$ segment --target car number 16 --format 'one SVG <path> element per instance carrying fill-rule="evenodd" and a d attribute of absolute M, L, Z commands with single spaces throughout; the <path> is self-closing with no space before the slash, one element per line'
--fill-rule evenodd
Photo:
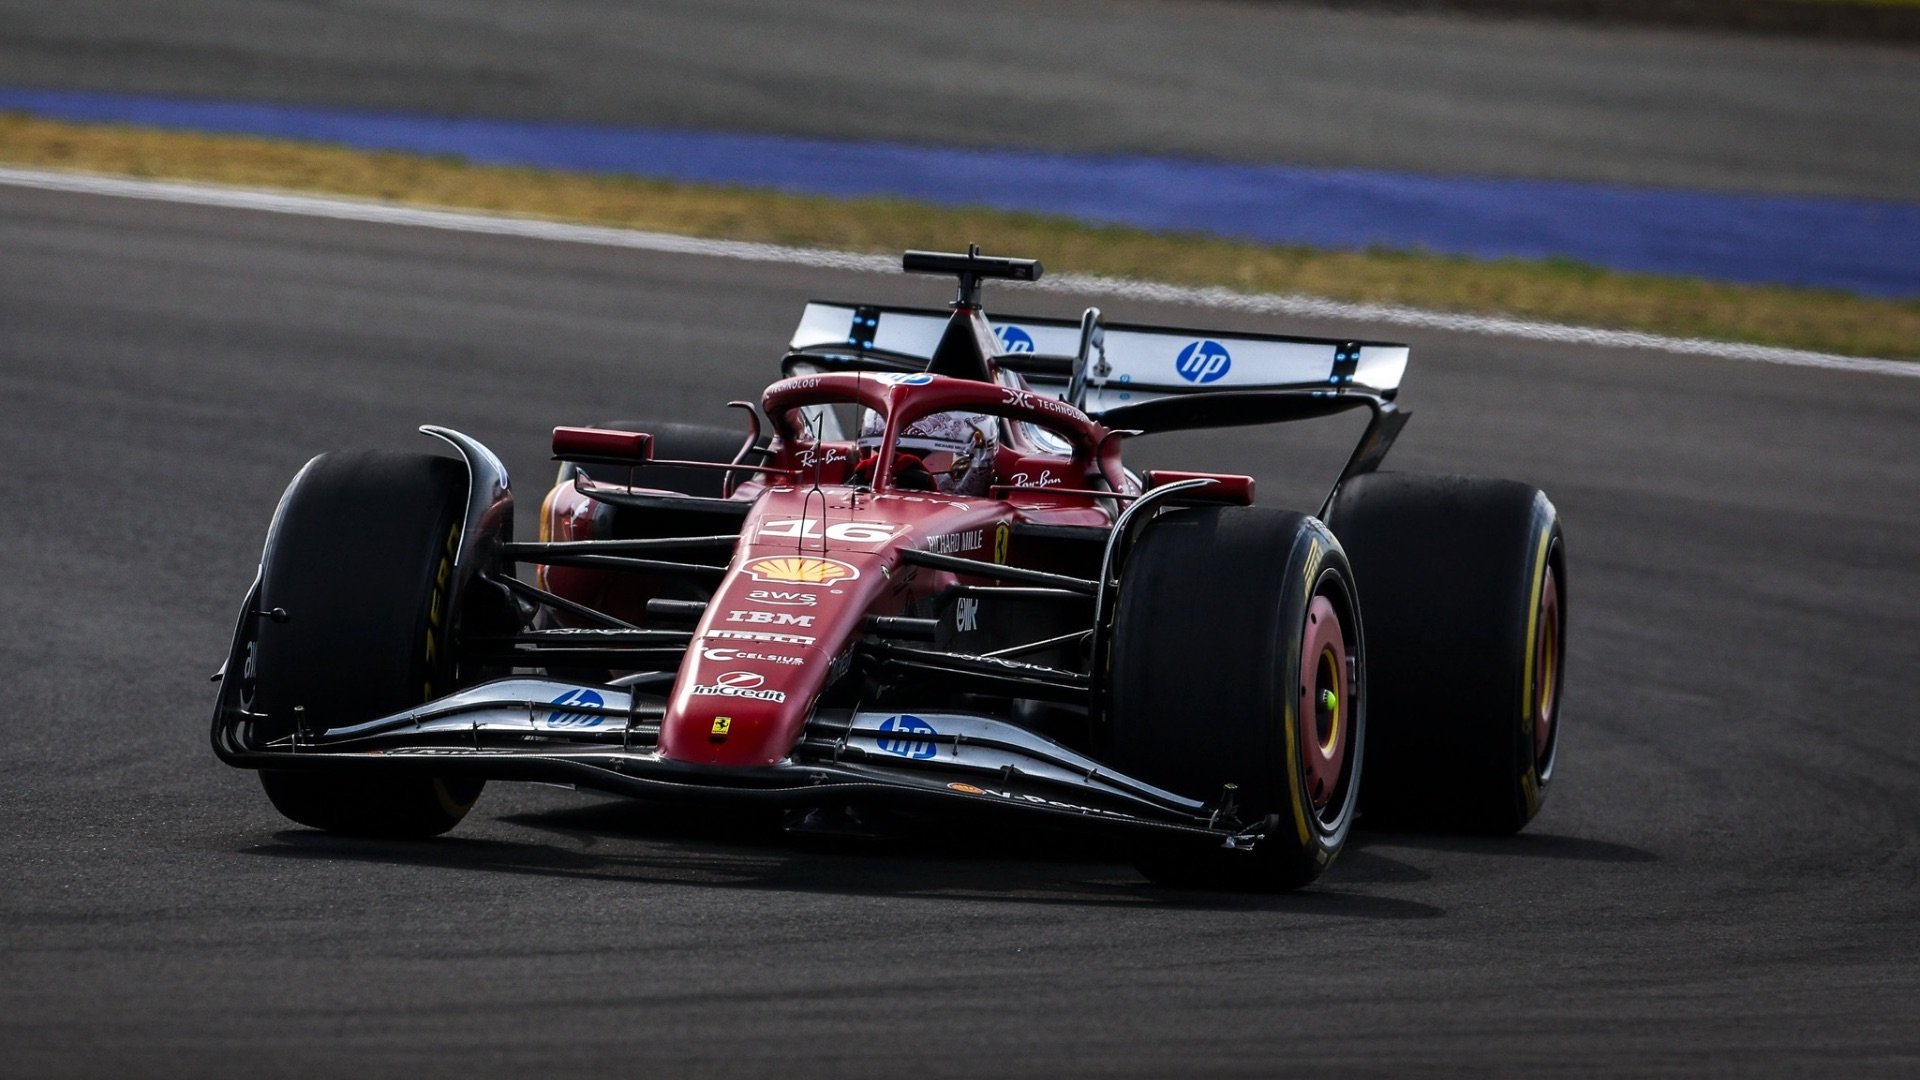
<path fill-rule="evenodd" d="M 884 543 L 902 532 L 902 526 L 882 523 L 842 522 L 826 525 L 823 531 L 820 519 L 802 518 L 772 520 L 764 523 L 758 532 L 761 537 L 808 539 L 821 539 L 851 543 Z"/>

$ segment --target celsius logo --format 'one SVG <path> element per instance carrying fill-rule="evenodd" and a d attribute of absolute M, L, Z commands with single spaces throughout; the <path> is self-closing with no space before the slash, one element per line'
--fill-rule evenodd
<path fill-rule="evenodd" d="M 878 746 L 882 751 L 913 759 L 929 759 L 936 755 L 936 745 L 919 737 L 938 735 L 936 729 L 921 718 L 910 715 L 901 715 L 888 718 L 880 724 L 879 729 L 885 736 L 878 740 Z"/>
<path fill-rule="evenodd" d="M 717 647 L 704 647 L 701 654 L 706 660 L 719 663 L 731 663 L 743 661 L 763 661 L 786 666 L 804 666 L 805 660 L 800 657 Z M 725 683 L 725 679 L 716 681 Z"/>
<path fill-rule="evenodd" d="M 570 712 L 560 708 L 549 712 L 546 722 L 549 726 L 574 726 L 587 727 L 599 725 L 604 718 L 594 714 Z M 550 704 L 558 706 L 581 706 L 600 707 L 605 704 L 602 695 L 590 689 L 576 688 L 554 699 Z"/>
<path fill-rule="evenodd" d="M 1217 380 L 1227 373 L 1231 365 L 1231 358 L 1226 348 L 1216 341 L 1200 340 L 1189 344 L 1180 353 L 1176 361 L 1176 372 L 1184 379 L 1190 382 L 1203 384 Z"/>
<path fill-rule="evenodd" d="M 1016 326 L 1007 325 L 995 327 L 995 335 L 1003 353 L 1011 354 L 1018 353 L 1032 353 L 1036 352 L 1034 342 L 1028 332 Z"/>

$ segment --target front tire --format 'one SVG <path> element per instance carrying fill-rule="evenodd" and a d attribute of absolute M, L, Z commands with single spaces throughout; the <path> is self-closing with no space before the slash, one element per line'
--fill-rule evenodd
<path fill-rule="evenodd" d="M 259 733 L 269 739 L 294 733 L 296 722 L 313 734 L 398 712 L 453 690 L 453 561 L 461 536 L 467 475 L 459 462 L 431 455 L 362 452 L 325 454 L 311 461 L 290 486 L 276 514 L 262 562 L 261 610 L 285 609 L 286 621 L 261 620 L 243 684 L 251 691 L 250 710 L 267 715 Z M 484 781 L 394 771 L 388 768 L 261 770 L 261 783 L 276 808 L 294 822 L 329 831 L 392 837 L 426 837 L 444 833 L 466 816 Z"/>
<path fill-rule="evenodd" d="M 1215 842 L 1158 844 L 1140 854 L 1139 867 L 1153 881 L 1175 885 L 1278 890 L 1296 888 L 1315 880 L 1338 856 L 1356 813 L 1367 708 L 1364 691 L 1365 648 L 1352 576 L 1340 544 L 1319 521 L 1301 514 L 1263 508 L 1215 507 L 1170 511 L 1150 523 L 1124 567 L 1113 629 L 1107 718 L 1115 767 L 1173 793 L 1212 803 L 1232 783 L 1235 817 L 1263 834 L 1250 850 L 1227 849 Z"/>

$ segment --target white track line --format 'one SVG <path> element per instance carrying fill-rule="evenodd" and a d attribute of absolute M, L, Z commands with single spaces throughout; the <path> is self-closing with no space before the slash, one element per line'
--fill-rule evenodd
<path fill-rule="evenodd" d="M 1 185 L 570 242 L 662 252 L 865 272 L 898 273 L 898 258 L 736 241 L 715 240 L 462 211 L 426 209 L 374 201 L 192 183 L 142 180 L 89 174 L 0 167 Z M 1619 348 L 1648 349 L 1726 359 L 1920 378 L 1920 362 L 1859 358 L 1790 349 L 1535 322 L 1506 318 L 1460 315 L 1387 305 L 1351 304 L 1302 295 L 1245 294 L 1218 287 L 1199 288 L 1067 274 L 1047 278 L 1038 287 L 1266 314 L 1354 320 L 1503 337 Z"/>

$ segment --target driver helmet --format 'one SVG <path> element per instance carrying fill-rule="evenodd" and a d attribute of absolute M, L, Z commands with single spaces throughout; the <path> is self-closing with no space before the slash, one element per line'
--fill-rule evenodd
<path fill-rule="evenodd" d="M 913 458 L 905 462 L 896 460 L 895 471 L 896 483 L 903 487 L 923 486 L 951 495 L 984 496 L 994 482 L 994 460 L 999 446 L 997 418 L 986 414 L 955 411 L 928 415 L 904 427 L 896 444 L 897 458 Z M 884 428 L 884 417 L 870 409 L 864 418 L 858 444 L 869 459 L 878 451 Z M 861 471 L 868 471 L 868 463 L 863 461 Z"/>

